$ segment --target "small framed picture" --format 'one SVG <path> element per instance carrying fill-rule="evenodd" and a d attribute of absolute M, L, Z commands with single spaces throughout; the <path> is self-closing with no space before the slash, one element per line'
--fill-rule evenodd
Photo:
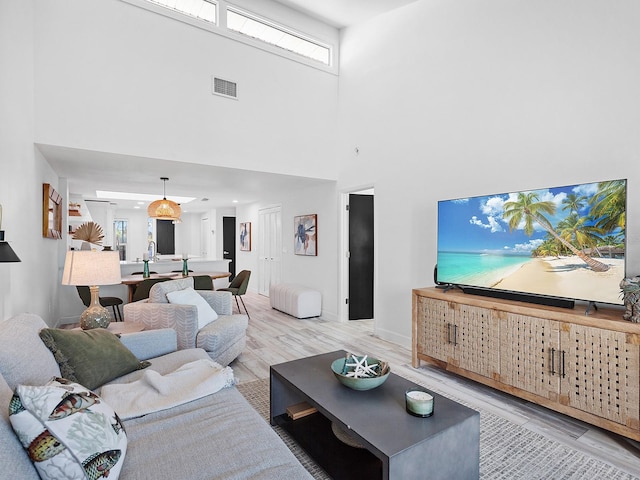
<path fill-rule="evenodd" d="M 54 239 L 62 239 L 62 198 L 58 192 L 48 183 L 43 183 L 43 218 L 42 227 L 43 237 Z M 0 212 L 0 222 L 2 221 Z"/>
<path fill-rule="evenodd" d="M 251 251 L 251 222 L 246 222 L 244 223 L 240 223 L 240 251 Z"/>
<path fill-rule="evenodd" d="M 296 255 L 317 256 L 317 214 L 311 214 L 294 217 L 294 252 Z"/>

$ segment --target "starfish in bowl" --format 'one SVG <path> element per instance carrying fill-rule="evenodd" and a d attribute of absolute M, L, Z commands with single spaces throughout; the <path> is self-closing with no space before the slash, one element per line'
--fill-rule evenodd
<path fill-rule="evenodd" d="M 346 373 L 346 376 L 351 377 L 359 378 L 366 377 L 374 377 L 378 375 L 378 374 L 374 369 L 380 365 L 376 363 L 369 365 L 367 358 L 369 356 L 365 355 L 359 359 L 357 356 L 352 354 L 351 357 L 355 363 L 346 363 L 346 367 L 353 367 L 353 370 Z"/>

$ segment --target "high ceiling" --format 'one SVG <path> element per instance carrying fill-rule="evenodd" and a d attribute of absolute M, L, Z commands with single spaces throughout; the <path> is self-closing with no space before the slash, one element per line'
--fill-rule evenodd
<path fill-rule="evenodd" d="M 174 195 L 195 197 L 197 199 L 183 206 L 184 211 L 199 212 L 214 208 L 230 207 L 256 202 L 269 197 L 271 192 L 277 193 L 293 188 L 304 188 L 328 181 L 316 179 L 226 168 L 104 153 L 47 145 L 38 145 L 39 149 L 58 175 L 68 179 L 70 195 L 87 200 L 96 199 L 96 190 L 153 194 L 160 196 L 163 191 L 163 184 L 159 177 L 168 177 L 166 184 L 167 197 Z M 361 22 L 380 14 L 406 5 L 417 0 L 275 0 L 280 3 L 319 19 L 337 28 L 341 28 Z M 138 202 L 112 199 L 118 208 L 139 208 Z"/>
<path fill-rule="evenodd" d="M 417 0 L 275 0 L 280 3 L 319 19 L 338 28 L 341 28 L 365 21 L 375 16 L 415 2 Z"/>

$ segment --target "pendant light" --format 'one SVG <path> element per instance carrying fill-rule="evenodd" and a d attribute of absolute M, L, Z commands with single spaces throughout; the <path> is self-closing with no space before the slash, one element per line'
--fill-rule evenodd
<path fill-rule="evenodd" d="M 161 177 L 163 184 L 163 199 L 154 201 L 148 206 L 148 213 L 149 217 L 162 220 L 171 220 L 175 222 L 181 222 L 181 208 L 178 204 L 166 198 L 166 181 L 170 179 L 166 177 Z"/>

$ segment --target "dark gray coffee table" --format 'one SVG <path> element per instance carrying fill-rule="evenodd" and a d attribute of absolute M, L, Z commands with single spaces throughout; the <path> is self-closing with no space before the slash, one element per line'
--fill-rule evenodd
<path fill-rule="evenodd" d="M 479 413 L 434 392 L 434 415 L 428 418 L 420 418 L 407 414 L 405 408 L 405 390 L 417 385 L 392 373 L 383 385 L 370 391 L 355 391 L 340 384 L 330 369 L 331 362 L 345 355 L 343 350 L 270 366 L 270 424 L 282 426 L 334 479 L 427 479 L 479 479 Z M 318 413 L 295 420 L 290 420 L 285 409 L 304 400 L 317 409 Z M 350 432 L 353 438 L 366 448 L 355 448 L 337 439 L 331 428 L 332 422 Z"/>

